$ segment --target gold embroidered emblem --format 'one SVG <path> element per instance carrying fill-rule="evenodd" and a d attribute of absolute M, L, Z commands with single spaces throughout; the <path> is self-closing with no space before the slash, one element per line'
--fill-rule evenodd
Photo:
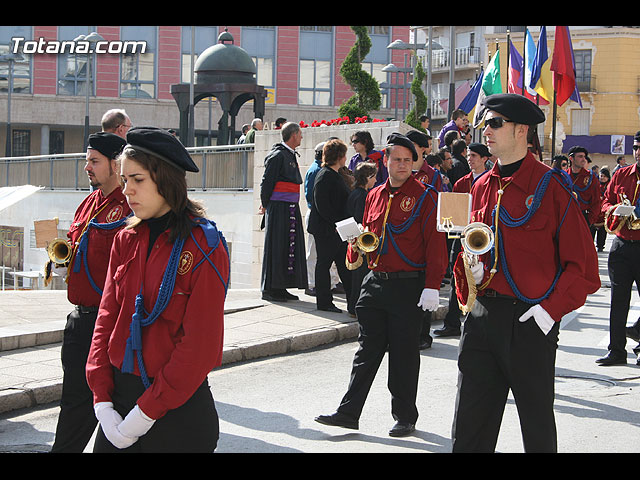
<path fill-rule="evenodd" d="M 406 212 L 410 212 L 413 208 L 415 204 L 415 198 L 413 197 L 409 197 L 407 196 L 401 201 L 400 206 L 401 209 Z"/>
<path fill-rule="evenodd" d="M 194 258 L 192 253 L 189 251 L 184 251 L 181 255 L 177 272 L 178 274 L 183 275 L 187 273 L 192 267 Z"/>
<path fill-rule="evenodd" d="M 121 219 L 123 212 L 123 207 L 119 205 L 117 205 L 109 211 L 105 218 L 106 222 L 109 223 L 114 222 L 120 219 Z"/>

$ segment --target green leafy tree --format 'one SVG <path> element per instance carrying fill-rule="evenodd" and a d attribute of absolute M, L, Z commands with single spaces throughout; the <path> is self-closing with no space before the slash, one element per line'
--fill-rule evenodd
<path fill-rule="evenodd" d="M 426 132 L 420 124 L 420 116 L 426 113 L 428 103 L 427 98 L 422 89 L 422 83 L 425 77 L 425 73 L 422 66 L 422 61 L 418 60 L 415 71 L 414 78 L 411 85 L 411 92 L 413 95 L 415 100 L 413 108 L 408 113 L 405 123 L 421 131 Z"/>
<path fill-rule="evenodd" d="M 340 68 L 340 73 L 345 82 L 351 87 L 355 94 L 339 106 L 338 113 L 340 117 L 348 116 L 351 123 L 354 122 L 356 117 L 368 116 L 369 111 L 379 109 L 381 105 L 381 96 L 378 82 L 368 73 L 363 70 L 361 66 L 361 62 L 366 56 L 371 48 L 371 41 L 369 37 L 367 27 L 363 26 L 350 26 L 357 38 L 355 43 L 346 57 Z"/>

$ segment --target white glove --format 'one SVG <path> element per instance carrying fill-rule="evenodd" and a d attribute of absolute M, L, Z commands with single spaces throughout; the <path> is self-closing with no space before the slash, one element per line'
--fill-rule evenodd
<path fill-rule="evenodd" d="M 537 304 L 532 307 L 519 318 L 519 322 L 524 322 L 533 317 L 536 323 L 543 333 L 544 333 L 545 337 L 556 323 L 546 310 L 538 304 Z"/>
<path fill-rule="evenodd" d="M 94 411 L 106 438 L 116 447 L 120 449 L 123 449 L 128 447 L 137 441 L 137 438 L 131 438 L 123 436 L 118 429 L 118 425 L 122 423 L 123 420 L 119 413 L 113 408 L 113 402 L 99 402 L 94 405 Z"/>
<path fill-rule="evenodd" d="M 439 304 L 439 291 L 434 289 L 425 288 L 422 292 L 420 299 L 417 305 L 423 309 L 423 311 L 437 311 Z"/>
<path fill-rule="evenodd" d="M 55 273 L 64 279 L 66 277 L 67 273 L 67 266 L 59 266 L 53 262 L 52 267 L 52 272 Z"/>
<path fill-rule="evenodd" d="M 135 405 L 127 415 L 123 421 L 117 427 L 119 432 L 126 437 L 137 439 L 147 433 L 156 421 L 149 417 L 140 409 L 138 405 Z"/>
<path fill-rule="evenodd" d="M 470 266 L 470 269 L 476 284 L 480 284 L 481 283 L 484 276 L 484 266 L 483 262 L 479 261 L 474 265 Z"/>

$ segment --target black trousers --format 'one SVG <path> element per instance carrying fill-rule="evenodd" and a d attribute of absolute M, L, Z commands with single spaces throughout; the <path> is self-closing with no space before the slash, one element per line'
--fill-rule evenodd
<path fill-rule="evenodd" d="M 461 326 L 461 312 L 457 298 L 455 282 L 455 278 L 452 274 L 451 281 L 451 286 L 448 311 L 443 321 L 444 327 L 459 329 Z M 451 248 L 450 265 L 454 265 L 459 253 L 463 250 L 460 239 L 455 239 Z"/>
<path fill-rule="evenodd" d="M 414 278 L 382 280 L 370 272 L 363 281 L 360 297 L 355 307 L 360 327 L 359 348 L 355 355 L 348 389 L 337 411 L 358 420 L 382 360 L 388 348 L 389 367 L 388 376 L 388 387 L 392 397 L 391 410 L 394 419 L 404 422 L 415 423 L 418 417 L 416 402 L 420 362 L 419 337 L 421 327 L 422 309 L 417 306 L 424 284 L 424 272 Z"/>
<path fill-rule="evenodd" d="M 331 265 L 335 262 L 339 276 L 345 290 L 348 308 L 351 312 L 353 308 L 351 304 L 352 297 L 351 294 L 352 287 L 351 272 L 346 267 L 345 261 L 347 250 L 347 246 L 346 242 L 342 241 L 337 232 L 333 231 L 325 235 L 314 234 L 317 258 L 316 262 L 315 271 L 316 304 L 318 308 L 326 308 L 333 305 L 333 296 L 331 292 L 331 280 L 330 271 Z"/>
<path fill-rule="evenodd" d="M 60 406 L 60 410 L 52 453 L 82 453 L 86 447 L 94 432 L 97 422 L 93 408 L 93 395 L 87 383 L 85 369 L 93 334 L 97 312 L 83 313 L 76 309 L 67 316 L 67 322 L 65 327 L 61 352 L 61 358 L 63 370 L 63 382 Z"/>
<path fill-rule="evenodd" d="M 154 423 L 150 430 L 131 446 L 125 449 L 118 449 L 109 442 L 99 426 L 93 453 L 211 453 L 215 450 L 219 436 L 219 421 L 213 398 L 206 378 L 189 400 L 179 407 L 170 411 Z M 114 392 L 112 398 L 115 410 L 124 418 L 135 405 L 136 401 L 144 392 L 144 386 L 140 378 L 136 375 L 123 373 L 114 367 Z"/>
<path fill-rule="evenodd" d="M 598 250 L 603 250 L 605 245 L 607 233 L 604 226 L 597 226 L 591 225 L 590 228 L 591 233 L 596 243 Z"/>
<path fill-rule="evenodd" d="M 628 242 L 616 237 L 612 243 L 608 259 L 608 271 L 611 284 L 610 331 L 610 342 L 608 348 L 611 353 L 626 358 L 626 327 L 631 298 L 631 291 L 634 283 L 640 292 L 640 242 Z"/>
<path fill-rule="evenodd" d="M 521 323 L 518 318 L 529 309 L 530 305 L 512 298 L 492 298 L 480 297 L 476 302 L 475 310 L 468 315 L 464 323 L 460 342 L 458 364 L 459 369 L 458 388 L 452 432 L 453 452 L 494 452 L 509 390 L 513 393 L 519 417 L 525 452 L 557 452 L 557 436 L 553 409 L 555 362 L 559 328 L 557 323 L 545 337 L 533 318 Z"/>

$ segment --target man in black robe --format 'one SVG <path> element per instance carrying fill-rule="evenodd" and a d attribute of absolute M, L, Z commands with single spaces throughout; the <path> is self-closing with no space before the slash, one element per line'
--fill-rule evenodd
<path fill-rule="evenodd" d="M 265 168 L 260 188 L 261 207 L 260 212 L 265 214 L 262 225 L 266 227 L 261 282 L 262 298 L 266 300 L 284 302 L 288 300 L 297 300 L 298 297 L 287 292 L 287 288 L 304 289 L 308 288 L 303 224 L 299 207 L 300 187 L 302 180 L 296 156 L 300 155 L 294 150 L 301 144 L 302 132 L 298 124 L 290 122 L 282 127 L 282 142 L 274 145 L 264 161 Z"/>

